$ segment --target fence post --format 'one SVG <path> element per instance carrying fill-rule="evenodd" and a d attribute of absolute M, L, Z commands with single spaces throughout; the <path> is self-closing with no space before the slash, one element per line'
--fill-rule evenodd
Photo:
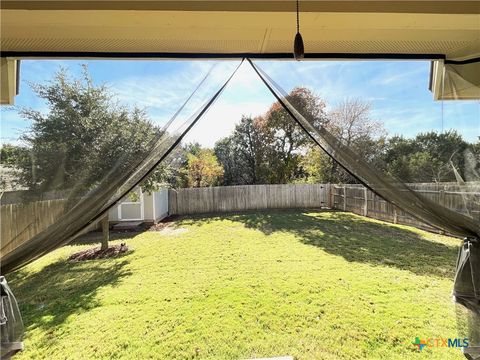
<path fill-rule="evenodd" d="M 167 193 L 168 211 L 168 215 L 176 215 L 178 212 L 178 207 L 177 192 L 173 189 L 168 189 Z"/>
<path fill-rule="evenodd" d="M 445 207 L 446 206 L 445 191 L 445 186 L 441 186 L 443 187 L 439 190 L 439 198 L 440 205 Z M 445 233 L 446 232 L 442 229 L 439 229 L 439 234 L 444 235 Z"/>
<path fill-rule="evenodd" d="M 328 183 L 327 186 L 326 192 L 327 198 L 327 205 L 330 210 L 333 206 L 333 188 L 332 184 Z"/>
<path fill-rule="evenodd" d="M 393 223 L 395 224 L 399 223 L 398 222 L 397 208 L 394 204 L 393 206 Z"/>
<path fill-rule="evenodd" d="M 365 200 L 364 205 L 364 216 L 366 217 L 368 214 L 368 190 L 365 186 L 364 189 L 364 196 Z"/>
<path fill-rule="evenodd" d="M 444 187 L 439 191 L 440 201 L 439 200 L 440 204 L 440 205 L 445 206 L 446 201 L 445 200 L 445 187 Z"/>
<path fill-rule="evenodd" d="M 344 194 L 343 198 L 344 202 L 343 203 L 343 210 L 346 211 L 347 205 L 347 189 L 346 185 L 343 185 L 343 196 Z"/>
<path fill-rule="evenodd" d="M 439 201 L 441 206 L 445 206 L 446 205 L 445 192 L 445 186 L 442 186 L 442 190 L 441 188 L 439 192 L 440 201 Z M 445 231 L 441 229 L 439 229 L 439 234 L 444 235 L 445 233 Z"/>

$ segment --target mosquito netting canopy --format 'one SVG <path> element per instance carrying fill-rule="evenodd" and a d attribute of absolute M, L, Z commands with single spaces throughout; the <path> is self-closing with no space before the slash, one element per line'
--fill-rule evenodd
<path fill-rule="evenodd" d="M 357 139 L 356 145 L 353 137 L 363 138 L 368 130 L 363 129 L 356 134 L 353 128 L 365 114 L 355 99 L 346 100 L 329 116 L 312 117 L 312 112 L 291 93 L 284 90 L 293 88 L 298 84 L 314 84 L 326 94 L 339 91 L 348 94 L 351 78 L 365 82 L 361 96 L 374 100 L 376 96 L 390 96 L 374 88 L 387 84 L 393 86 L 401 79 L 415 76 L 415 66 L 405 66 L 403 73 L 371 79 L 383 71 L 381 65 L 373 72 L 361 63 L 346 63 L 335 80 L 309 68 L 309 63 L 291 63 L 274 64 L 249 61 L 255 71 L 275 97 L 282 108 L 333 161 L 344 169 L 346 178 L 360 182 L 376 194 L 425 223 L 449 233 L 463 238 L 463 244 L 459 250 L 453 293 L 460 315 L 464 336 L 470 339 L 470 346 L 464 350 L 466 356 L 475 359 L 480 358 L 480 220 L 478 212 L 479 199 L 479 159 L 475 149 L 478 144 L 478 130 L 480 130 L 479 89 L 478 77 L 479 63 L 475 61 L 455 65 L 431 64 L 443 68 L 436 85 L 441 87 L 437 95 L 441 99 L 458 100 L 462 94 L 464 99 L 475 99 L 474 102 L 450 102 L 431 107 L 432 117 L 420 111 L 418 118 L 414 120 L 403 118 L 401 114 L 384 114 L 379 122 L 369 124 L 377 129 L 411 127 L 410 131 L 401 131 L 416 135 L 414 142 L 420 149 L 406 149 L 394 158 L 388 158 L 389 164 L 381 164 L 373 153 L 368 151 L 367 142 Z M 440 183 L 453 180 L 458 185 L 464 201 L 460 207 L 414 190 L 414 184 L 409 184 L 418 174 L 405 172 L 396 167 L 403 161 L 416 163 L 422 156 L 435 170 L 423 179 Z M 471 138 L 470 145 L 463 146 L 458 143 L 449 149 L 436 147 L 440 143 L 446 144 L 448 140 L 437 141 L 426 140 L 433 134 Z M 405 106 L 418 106 L 419 99 L 402 95 Z M 289 78 L 278 74 L 295 73 L 295 84 Z M 438 159 L 429 158 L 427 152 L 435 152 Z M 444 162 L 444 168 L 433 165 L 435 161 Z M 467 72 L 475 72 L 476 76 L 467 76 Z M 340 122 L 347 122 L 347 127 L 340 126 Z M 378 142 L 375 151 L 382 151 Z M 394 141 L 404 142 L 401 136 Z M 408 89 L 397 89 L 399 93 Z"/>
<path fill-rule="evenodd" d="M 3 193 L 2 198 L 1 272 L 7 274 L 69 242 L 97 224 L 113 206 L 121 200 L 163 163 L 191 129 L 212 106 L 240 67 L 246 68 L 276 103 L 277 116 L 290 119 L 291 127 L 285 130 L 305 134 L 318 153 L 317 159 L 330 177 L 329 182 L 362 184 L 374 193 L 430 227 L 461 238 L 463 242 L 459 249 L 453 293 L 459 306 L 461 331 L 471 342 L 464 350 L 467 356 L 478 358 L 480 351 L 480 250 L 479 146 L 480 114 L 478 99 L 478 82 L 468 75 L 478 63 L 456 65 L 437 62 L 433 65 L 431 85 L 438 101 L 427 91 L 418 99 L 418 87 L 428 88 L 428 79 L 416 79 L 430 67 L 429 61 L 404 62 L 396 61 L 331 61 L 279 62 L 246 59 L 230 61 L 175 61 L 155 62 L 148 66 L 160 68 L 158 78 L 151 79 L 153 86 L 131 80 L 128 90 L 158 102 L 165 111 L 161 117 L 138 108 L 129 109 L 112 98 L 105 98 L 87 75 L 84 82 L 67 82 L 65 71 L 58 72 L 53 82 L 45 85 L 33 85 L 32 89 L 47 102 L 19 110 L 29 124 L 21 127 L 9 118 L 9 110 L 2 113 L 2 132 L 23 145 L 15 156 L 19 163 L 2 162 Z M 415 190 L 415 183 L 430 182 L 461 194 L 461 206 Z M 325 101 L 305 102 L 297 93 L 306 90 L 311 94 L 317 94 Z M 185 68 L 181 76 L 169 77 L 169 68 Z M 111 61 L 105 66 L 103 71 L 119 71 Z M 10 342 L 19 341 L 18 332 L 10 335 Z M 387 141 L 395 144 L 395 152 L 385 146 Z M 466 94 L 470 101 L 454 101 Z M 5 300 L 12 295 L 5 284 Z M 35 63 L 41 70 L 41 60 Z"/>

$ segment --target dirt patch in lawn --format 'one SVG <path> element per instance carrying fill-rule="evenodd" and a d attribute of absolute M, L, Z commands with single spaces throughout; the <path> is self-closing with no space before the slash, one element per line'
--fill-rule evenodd
<path fill-rule="evenodd" d="M 184 233 L 188 231 L 188 229 L 179 227 L 177 227 L 171 223 L 159 223 L 150 227 L 149 231 L 154 231 L 159 232 L 163 235 L 179 235 Z"/>
<path fill-rule="evenodd" d="M 175 225 L 176 223 L 181 217 L 177 215 L 173 215 L 168 217 L 164 219 L 161 222 L 151 225 L 148 230 L 151 231 L 161 232 L 164 235 L 177 235 L 182 234 L 188 231 L 188 229 L 184 228 L 178 227 Z"/>
<path fill-rule="evenodd" d="M 67 259 L 70 261 L 81 261 L 97 259 L 110 258 L 119 256 L 131 251 L 128 246 L 124 242 L 123 244 L 110 246 L 108 249 L 103 250 L 99 247 L 87 249 L 73 254 Z"/>
<path fill-rule="evenodd" d="M 188 229 L 184 228 L 168 227 L 166 227 L 160 231 L 163 235 L 170 235 L 168 236 L 175 235 L 179 235 L 188 232 Z"/>

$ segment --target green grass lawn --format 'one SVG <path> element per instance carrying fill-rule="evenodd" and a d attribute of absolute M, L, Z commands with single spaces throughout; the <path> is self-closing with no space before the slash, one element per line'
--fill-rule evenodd
<path fill-rule="evenodd" d="M 459 349 L 427 348 L 419 353 L 411 343 L 415 337 L 457 337 L 455 313 L 451 295 L 458 240 L 409 228 L 367 219 L 347 213 L 323 212 L 279 211 L 236 215 L 182 218 L 164 231 L 135 234 L 126 240 L 133 252 L 118 258 L 74 263 L 66 261 L 67 256 L 91 245 L 86 244 L 63 247 L 8 277 L 20 304 L 26 328 L 25 351 L 16 359 L 237 359 L 290 355 L 300 359 L 464 359 Z"/>

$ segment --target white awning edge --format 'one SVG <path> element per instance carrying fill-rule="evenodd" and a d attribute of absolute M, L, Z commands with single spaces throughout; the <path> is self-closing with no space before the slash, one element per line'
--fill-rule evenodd
<path fill-rule="evenodd" d="M 480 100 L 480 61 L 476 61 L 456 64 L 452 63 L 446 63 L 442 60 L 432 62 L 430 77 L 430 89 L 433 94 L 434 100 Z"/>

